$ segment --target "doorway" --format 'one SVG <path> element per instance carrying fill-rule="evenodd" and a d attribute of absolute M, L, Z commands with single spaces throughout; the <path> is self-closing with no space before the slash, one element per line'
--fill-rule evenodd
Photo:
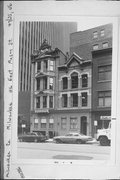
<path fill-rule="evenodd" d="M 86 116 L 82 116 L 81 119 L 81 124 L 80 133 L 85 134 L 83 135 L 87 135 L 87 117 Z"/>

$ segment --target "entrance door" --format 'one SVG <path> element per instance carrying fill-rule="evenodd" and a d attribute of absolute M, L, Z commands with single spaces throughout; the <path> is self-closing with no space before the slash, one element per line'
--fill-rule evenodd
<path fill-rule="evenodd" d="M 87 135 L 87 117 L 86 116 L 82 116 L 81 119 L 81 129 L 80 133 L 85 134 L 83 135 Z"/>

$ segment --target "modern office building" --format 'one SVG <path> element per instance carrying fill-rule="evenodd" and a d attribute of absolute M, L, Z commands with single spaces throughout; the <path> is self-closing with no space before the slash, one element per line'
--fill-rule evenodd
<path fill-rule="evenodd" d="M 107 128 L 108 125 L 111 119 L 111 82 L 112 62 L 112 24 L 108 24 L 100 26 L 94 28 L 83 31 L 72 33 L 70 37 L 70 53 L 76 52 L 79 56 L 84 57 L 82 58 L 92 59 L 92 106 L 92 132 L 93 136 L 95 134 L 97 129 L 102 128 Z"/>
<path fill-rule="evenodd" d="M 19 77 L 18 84 L 19 88 L 18 107 L 18 111 L 19 119 L 21 123 L 19 123 L 19 127 L 23 126 L 22 125 L 22 122 L 26 122 L 26 126 L 25 130 L 29 131 L 30 127 L 30 109 L 31 79 L 31 54 L 33 54 L 34 50 L 39 49 L 44 39 L 46 38 L 50 45 L 54 48 L 56 47 L 60 49 L 66 54 L 69 50 L 70 42 L 70 38 L 69 40 L 70 33 L 77 31 L 77 23 L 75 22 L 35 22 L 29 21 L 31 22 L 26 21 L 28 22 L 20 22 L 19 31 Z M 19 132 L 21 132 L 21 128 L 19 128 Z"/>
<path fill-rule="evenodd" d="M 80 132 L 91 136 L 91 60 L 87 59 L 83 59 L 74 52 L 70 58 L 64 55 L 61 50 L 57 49 L 52 50 L 48 43 L 44 41 L 39 51 L 36 51 L 32 56 L 32 79 L 31 88 L 32 86 L 31 95 L 31 131 L 36 131 L 51 137 L 55 135 L 62 135 L 68 132 Z"/>

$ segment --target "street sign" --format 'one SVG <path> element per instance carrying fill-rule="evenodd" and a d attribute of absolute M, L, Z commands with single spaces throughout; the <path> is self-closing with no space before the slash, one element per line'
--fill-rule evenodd
<path fill-rule="evenodd" d="M 26 124 L 22 124 L 22 128 L 25 128 L 26 126 Z"/>
<path fill-rule="evenodd" d="M 100 116 L 100 120 L 111 120 L 111 116 Z"/>
<path fill-rule="evenodd" d="M 94 126 L 97 126 L 97 121 L 94 121 Z"/>

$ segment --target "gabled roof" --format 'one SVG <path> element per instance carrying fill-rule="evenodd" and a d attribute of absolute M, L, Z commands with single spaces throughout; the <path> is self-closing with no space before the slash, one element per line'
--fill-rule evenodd
<path fill-rule="evenodd" d="M 78 55 L 74 52 L 73 53 L 69 59 L 67 60 L 65 64 L 68 65 L 69 65 L 69 64 L 73 59 L 73 58 L 80 64 L 82 64 L 85 60 Z"/>
<path fill-rule="evenodd" d="M 87 60 L 82 58 L 77 54 L 74 52 L 66 62 L 66 63 L 58 67 L 61 68 L 69 68 L 67 67 L 71 64 L 69 63 L 72 63 L 73 60 L 79 63 L 77 64 L 80 65 L 85 65 L 83 64 L 91 62 L 91 60 Z"/>

